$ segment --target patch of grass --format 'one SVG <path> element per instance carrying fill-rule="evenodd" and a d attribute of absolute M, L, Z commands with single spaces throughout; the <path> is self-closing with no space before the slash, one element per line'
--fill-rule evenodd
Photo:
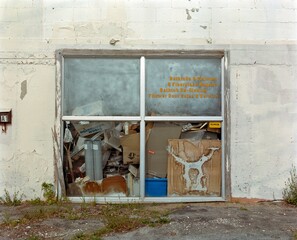
<path fill-rule="evenodd" d="M 64 212 L 64 209 L 60 208 L 55 208 L 57 207 L 51 208 L 47 208 L 42 207 L 29 211 L 25 212 L 22 218 L 20 218 L 21 222 L 24 223 L 30 222 L 42 219 L 46 219 L 52 217 L 58 216 Z"/>
<path fill-rule="evenodd" d="M 283 191 L 283 198 L 286 202 L 290 204 L 297 205 L 297 175 L 296 168 L 293 166 L 292 170 L 290 172 L 290 176 L 286 182 L 285 183 L 285 187 Z"/>
<path fill-rule="evenodd" d="M 59 216 L 59 214 L 62 214 L 64 210 L 60 208 L 51 208 L 39 207 L 41 208 L 36 208 L 36 209 L 24 212 L 22 216 L 17 219 L 10 219 L 10 217 L 6 218 L 0 226 L 16 226 L 20 224 L 26 224 L 29 222 L 33 222 L 42 219 L 46 219 L 55 216 Z"/>
<path fill-rule="evenodd" d="M 77 234 L 71 239 L 73 240 L 77 240 L 84 239 L 85 235 L 85 234 L 81 232 Z"/>
<path fill-rule="evenodd" d="M 72 238 L 70 239 L 73 240 L 102 240 L 102 238 L 93 234 L 91 234 L 87 235 L 83 233 L 79 233 Z"/>
<path fill-rule="evenodd" d="M 32 205 L 44 205 L 45 203 L 46 202 L 42 201 L 39 197 L 34 199 L 28 200 L 25 202 L 29 204 Z"/>
<path fill-rule="evenodd" d="M 9 213 L 8 212 L 4 212 L 3 217 L 3 221 L 0 225 L 1 226 L 10 226 L 14 227 L 18 225 L 20 223 L 20 219 L 13 219 Z"/>
<path fill-rule="evenodd" d="M 9 214 L 5 215 L 4 213 L 4 222 L 0 223 L 0 227 L 3 226 L 16 226 L 22 224 L 26 224 L 29 222 L 34 222 L 40 220 L 47 219 L 53 217 L 61 218 L 62 219 L 73 220 L 86 219 L 90 217 L 95 217 L 99 213 L 90 206 L 83 209 L 78 208 L 74 208 L 70 205 L 52 204 L 50 205 L 46 204 L 39 207 L 34 208 L 27 211 L 22 212 L 20 217 L 17 219 L 11 219 L 11 216 Z"/>
<path fill-rule="evenodd" d="M 27 239 L 26 237 L 26 240 L 40 240 L 41 238 L 39 236 L 33 235 L 31 237 L 30 235 Z"/>
<path fill-rule="evenodd" d="M 13 220 L 11 219 L 11 215 L 7 212 L 5 211 L 3 214 L 3 223 L 7 225 L 11 223 Z"/>
<path fill-rule="evenodd" d="M 47 198 L 45 201 L 41 200 L 38 196 L 37 198 L 25 201 L 25 203 L 32 205 L 43 206 L 47 205 L 51 205 L 55 204 L 57 206 L 62 206 L 68 203 L 70 203 L 69 199 L 65 197 L 62 198 L 57 200 L 56 199 L 52 200 L 51 198 L 51 200 L 47 200 Z"/>
<path fill-rule="evenodd" d="M 85 208 L 86 209 L 79 211 L 81 210 L 74 209 L 70 207 L 69 207 L 63 211 L 59 215 L 59 217 L 64 219 L 73 220 L 86 219 L 89 215 L 90 217 L 90 213 L 89 209 Z"/>
<path fill-rule="evenodd" d="M 0 203 L 2 203 L 6 205 L 13 206 L 17 206 L 21 204 L 22 203 L 23 195 L 24 194 L 20 194 L 18 191 L 13 193 L 12 197 L 6 189 L 4 190 L 5 194 L 4 192 L 4 197 L 0 197 Z"/>
<path fill-rule="evenodd" d="M 98 205 L 94 206 L 93 203 L 83 203 L 79 206 L 71 204 L 52 204 L 30 207 L 30 209 L 26 211 L 23 210 L 18 214 L 22 216 L 17 219 L 12 219 L 8 212 L 6 217 L 4 213 L 4 220 L 0 225 L 0 227 L 13 227 L 30 223 L 50 218 L 56 218 L 72 220 L 85 219 L 89 219 L 91 218 L 101 220 L 105 226 L 92 233 L 78 233 L 73 239 L 91 240 L 100 239 L 105 235 L 113 233 L 127 232 L 144 226 L 154 227 L 171 222 L 168 217 L 169 211 L 155 204 L 127 203 L 129 204 L 114 204 Z"/>
<path fill-rule="evenodd" d="M 91 234 L 78 233 L 73 239 L 80 239 L 84 240 L 97 239 L 101 239 L 105 235 L 113 233 L 119 233 L 126 232 L 145 226 L 155 227 L 160 225 L 169 223 L 171 221 L 168 217 L 169 212 L 166 210 L 157 211 L 152 209 L 147 205 L 138 203 L 130 203 L 126 204 L 109 204 L 101 206 L 100 216 L 105 224 L 106 226 Z"/>
<path fill-rule="evenodd" d="M 293 240 L 297 240 L 297 231 L 294 231 L 293 234 Z"/>
<path fill-rule="evenodd" d="M 243 211 L 248 211 L 248 209 L 244 207 L 241 206 L 239 209 Z"/>

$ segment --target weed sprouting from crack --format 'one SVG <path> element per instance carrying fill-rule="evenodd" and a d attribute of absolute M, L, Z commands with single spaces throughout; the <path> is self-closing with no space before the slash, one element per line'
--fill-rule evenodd
<path fill-rule="evenodd" d="M 284 190 L 283 191 L 283 197 L 286 202 L 290 204 L 297 205 L 297 174 L 296 167 L 293 166 L 293 167 L 290 172 L 290 176 L 286 182 L 285 185 L 286 185 Z"/>

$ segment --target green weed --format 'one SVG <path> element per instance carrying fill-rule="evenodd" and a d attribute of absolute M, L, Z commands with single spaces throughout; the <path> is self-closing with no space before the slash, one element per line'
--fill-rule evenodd
<path fill-rule="evenodd" d="M 102 240 L 102 238 L 98 236 L 94 235 L 96 234 L 87 235 L 83 233 L 78 233 L 77 235 L 72 238 L 72 240 Z"/>
<path fill-rule="evenodd" d="M 286 186 L 285 187 L 283 191 L 283 198 L 286 202 L 290 204 L 297 205 L 297 175 L 296 168 L 293 166 L 292 170 L 290 172 L 290 176 L 286 182 L 285 183 Z"/>
<path fill-rule="evenodd" d="M 37 220 L 49 218 L 55 216 L 57 216 L 62 215 L 62 214 L 64 210 L 60 208 L 47 208 L 41 207 L 33 210 L 27 211 L 21 214 L 23 215 L 17 219 L 10 219 L 10 218 L 9 214 L 6 218 L 5 217 L 3 223 L 1 224 L 0 225 L 7 226 L 16 226 L 20 224 L 25 224 L 29 222 L 33 222 Z"/>
<path fill-rule="evenodd" d="M 39 236 L 33 235 L 31 237 L 30 235 L 27 239 L 26 237 L 26 240 L 40 240 L 41 238 Z"/>
<path fill-rule="evenodd" d="M 54 203 L 58 202 L 57 201 L 54 190 L 53 190 L 54 188 L 53 184 L 44 182 L 42 184 L 43 197 L 45 198 L 46 202 L 50 204 Z"/>
<path fill-rule="evenodd" d="M 294 231 L 293 234 L 293 240 L 297 240 L 297 231 Z"/>
<path fill-rule="evenodd" d="M 11 197 L 9 193 L 5 188 L 4 193 L 5 191 L 4 197 L 0 197 L 0 203 L 2 203 L 6 205 L 13 206 L 17 206 L 21 204 L 22 203 L 23 195 L 24 194 L 21 194 L 17 191 L 16 193 L 15 191 Z"/>
<path fill-rule="evenodd" d="M 238 208 L 243 211 L 247 211 L 249 210 L 245 207 L 240 206 L 242 207 Z"/>

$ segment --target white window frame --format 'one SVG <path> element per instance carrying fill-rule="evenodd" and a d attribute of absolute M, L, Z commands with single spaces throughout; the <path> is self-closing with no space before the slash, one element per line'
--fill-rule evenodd
<path fill-rule="evenodd" d="M 90 50 L 72 50 L 66 49 L 57 51 L 57 80 L 56 93 L 57 97 L 56 104 L 56 129 L 58 129 L 60 136 L 60 158 L 63 156 L 63 150 L 62 127 L 65 121 L 136 121 L 140 122 L 140 197 L 134 197 L 67 197 L 70 201 L 79 203 L 84 202 L 93 202 L 102 203 L 111 202 L 115 203 L 126 202 L 189 202 L 201 202 L 226 201 L 226 196 L 226 176 L 226 154 L 225 149 L 226 145 L 226 133 L 225 131 L 227 122 L 225 108 L 226 103 L 225 94 L 225 80 L 227 65 L 227 54 L 223 51 L 205 51 L 189 50 L 185 51 L 163 50 L 142 50 Z M 163 197 L 145 197 L 145 123 L 149 121 L 158 122 L 164 121 L 168 122 L 173 121 L 198 122 L 199 121 L 218 121 L 222 123 L 221 136 L 222 149 L 221 154 L 221 196 L 215 197 L 207 196 L 203 197 L 199 196 Z M 140 116 L 64 116 L 62 106 L 64 78 L 64 57 L 78 58 L 85 57 L 112 57 L 116 58 L 121 57 L 134 58 L 139 57 L 140 61 Z M 152 58 L 179 58 L 183 59 L 196 58 L 221 58 L 221 116 L 145 116 L 145 61 L 147 57 Z M 63 195 L 63 191 L 59 191 L 59 196 Z M 63 162 L 62 158 L 55 161 Z M 59 188 L 61 189 L 61 184 L 58 184 Z"/>

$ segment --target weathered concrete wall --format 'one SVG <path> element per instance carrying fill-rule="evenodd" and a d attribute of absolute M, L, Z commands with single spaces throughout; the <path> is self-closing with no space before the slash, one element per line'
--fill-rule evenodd
<path fill-rule="evenodd" d="M 232 182 L 232 195 L 238 197 L 261 198 L 278 199 L 282 197 L 282 188 L 289 175 L 289 170 L 297 161 L 296 139 L 297 127 L 297 86 L 296 82 L 297 66 L 297 48 L 292 46 L 243 46 L 231 50 L 230 82 L 231 94 L 231 160 Z"/>
<path fill-rule="evenodd" d="M 289 176 L 290 167 L 296 163 L 297 152 L 296 133 L 297 101 L 296 72 L 297 4 L 294 0 L 273 1 L 269 0 L 226 1 L 214 0 L 141 0 L 9 0 L 0 0 L 0 108 L 13 108 L 13 121 L 6 134 L 0 132 L 0 194 L 6 189 L 10 192 L 20 191 L 30 198 L 40 197 L 42 181 L 53 182 L 53 144 L 51 132 L 55 121 L 55 50 L 63 48 L 114 49 L 230 49 L 231 60 L 230 71 L 231 99 L 231 129 L 230 140 L 231 144 L 230 161 L 232 196 L 239 197 L 280 198 L 285 179 Z M 119 40 L 115 46 L 109 44 L 111 39 Z"/>

